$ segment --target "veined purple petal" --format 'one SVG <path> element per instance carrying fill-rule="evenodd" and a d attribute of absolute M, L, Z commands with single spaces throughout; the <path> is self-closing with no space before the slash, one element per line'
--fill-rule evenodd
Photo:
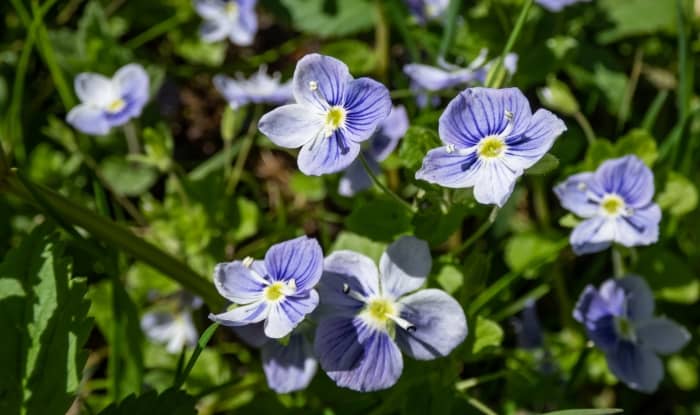
<path fill-rule="evenodd" d="M 297 162 L 300 170 L 307 175 L 320 175 L 334 173 L 341 171 L 349 166 L 358 156 L 361 148 L 360 144 L 352 140 L 346 138 L 342 129 L 338 129 L 328 137 L 318 136 L 314 140 L 303 145 L 299 153 Z"/>
<path fill-rule="evenodd" d="M 210 314 L 209 318 L 213 321 L 217 322 L 225 326 L 237 326 L 258 323 L 268 318 L 269 306 L 264 300 L 259 301 L 244 305 L 239 306 L 229 311 L 218 314 Z"/>
<path fill-rule="evenodd" d="M 363 302 L 359 301 L 346 293 L 346 288 L 351 290 L 365 297 L 380 295 L 377 267 L 371 259 L 361 254 L 352 251 L 342 250 L 331 253 L 324 261 L 324 272 L 319 287 L 323 309 L 328 313 L 341 313 L 347 315 L 354 315 L 364 306 Z"/>
<path fill-rule="evenodd" d="M 295 148 L 300 147 L 308 143 L 313 143 L 322 135 L 323 121 L 322 115 L 315 113 L 302 105 L 296 104 L 290 104 L 276 108 L 262 116 L 258 124 L 259 130 L 275 144 L 287 148 Z"/>
<path fill-rule="evenodd" d="M 431 270 L 432 260 L 428 243 L 412 236 L 402 236 L 390 245 L 381 257 L 379 266 L 381 278 L 381 286 L 383 293 L 396 299 L 421 287 L 425 282 L 427 276 Z"/>
<path fill-rule="evenodd" d="M 622 197 L 628 206 L 636 208 L 642 208 L 647 206 L 652 200 L 654 193 L 654 186 L 653 173 L 640 159 L 635 156 L 625 156 L 625 157 L 604 161 L 594 174 L 595 179 L 593 184 L 596 184 L 601 189 L 596 189 L 600 193 L 612 193 L 617 194 Z"/>
<path fill-rule="evenodd" d="M 691 338 L 690 334 L 686 329 L 675 322 L 663 317 L 652 318 L 640 323 L 636 327 L 636 334 L 642 345 L 647 347 L 657 353 L 666 355 L 675 353 L 684 347 Z"/>
<path fill-rule="evenodd" d="M 403 369 L 403 360 L 398 347 L 386 332 L 371 329 L 361 318 L 331 317 L 321 321 L 316 332 L 315 350 L 322 368 L 331 379 L 339 386 L 362 392 L 376 391 L 389 388 L 395 384 Z"/>
<path fill-rule="evenodd" d="M 646 393 L 651 393 L 655 391 L 664 376 L 663 367 L 661 360 L 654 352 L 649 349 L 639 346 L 627 341 L 621 341 L 614 350 L 606 353 L 607 362 L 610 369 L 615 376 L 631 388 Z"/>
<path fill-rule="evenodd" d="M 373 184 L 372 180 L 365 170 L 360 160 L 357 159 L 346 169 L 339 182 L 338 193 L 343 196 L 350 197 L 364 190 L 371 188 Z M 377 163 L 374 159 L 368 157 L 367 162 L 376 175 L 381 171 Z"/>
<path fill-rule="evenodd" d="M 661 218 L 661 211 L 657 204 L 651 204 L 647 207 L 642 209 L 634 210 L 633 214 L 629 216 L 622 216 L 617 218 L 617 231 L 615 241 L 623 245 L 628 247 L 653 244 L 658 241 L 659 225 Z"/>
<path fill-rule="evenodd" d="M 214 283 L 220 295 L 232 302 L 239 304 L 246 304 L 260 300 L 262 298 L 265 285 L 261 282 L 260 277 L 264 278 L 266 273 L 258 273 L 259 277 L 252 276 L 253 270 L 247 267 L 240 261 L 226 263 L 221 263 L 216 266 L 214 273 Z"/>
<path fill-rule="evenodd" d="M 323 270 L 323 253 L 321 248 L 316 239 L 301 236 L 297 238 L 273 245 L 267 252 L 265 256 L 265 266 L 269 276 L 276 281 L 287 281 L 294 279 L 297 290 L 300 292 L 312 289 L 318 282 L 321 277 Z"/>
<path fill-rule="evenodd" d="M 403 298 L 398 302 L 402 305 L 400 316 L 415 326 L 415 330 L 409 331 L 396 328 L 396 340 L 402 350 L 408 355 L 419 360 L 429 360 L 448 355 L 455 348 L 463 342 L 467 335 L 468 331 L 466 319 L 463 309 L 455 299 L 443 291 L 436 289 L 424 289 Z"/>
<path fill-rule="evenodd" d="M 589 197 L 589 183 L 593 178 L 593 173 L 587 172 L 573 175 L 567 178 L 565 182 L 561 183 L 554 188 L 554 191 L 564 208 L 583 218 L 589 218 L 597 214 L 600 206 Z M 603 195 L 594 195 L 599 199 Z"/>
<path fill-rule="evenodd" d="M 479 176 L 479 172 L 482 165 L 475 152 L 475 147 L 472 147 L 469 153 L 449 151 L 447 147 L 439 147 L 429 151 L 423 160 L 422 167 L 415 173 L 415 178 L 438 184 L 445 187 L 454 188 L 465 188 L 474 186 Z"/>
<path fill-rule="evenodd" d="M 313 355 L 312 347 L 302 334 L 292 334 L 287 345 L 283 345 L 276 341 L 269 341 L 262 349 L 261 355 L 268 386 L 277 393 L 288 393 L 305 389 L 314 377 L 317 369 L 317 362 Z"/>
<path fill-rule="evenodd" d="M 575 254 L 580 255 L 599 252 L 609 247 L 614 240 L 616 229 L 615 220 L 604 218 L 599 216 L 595 216 L 582 222 L 576 226 L 570 237 L 570 242 Z"/>
<path fill-rule="evenodd" d="M 620 291 L 620 299 L 610 302 L 611 298 L 604 298 L 593 286 L 588 285 L 583 292 L 576 305 L 573 314 L 576 320 L 584 324 L 589 337 L 597 346 L 603 350 L 611 350 L 617 343 L 619 338 L 614 325 L 614 320 L 615 316 L 622 316 L 624 311 L 624 293 Z M 619 301 L 623 301 L 620 305 Z"/>
<path fill-rule="evenodd" d="M 522 174 L 522 170 L 514 170 L 503 160 L 493 160 L 495 161 L 485 162 L 480 164 L 477 178 L 474 185 L 474 197 L 479 203 L 486 204 L 493 204 L 502 207 L 508 199 L 514 188 L 517 178 Z"/>
<path fill-rule="evenodd" d="M 68 123 L 78 130 L 86 134 L 97 135 L 104 135 L 108 133 L 111 126 L 107 121 L 102 110 L 88 104 L 80 104 L 69 111 L 66 119 Z"/>
<path fill-rule="evenodd" d="M 317 291 L 312 289 L 312 290 L 286 297 L 278 302 L 269 305 L 269 312 L 264 327 L 265 335 L 274 339 L 282 338 L 288 335 L 297 325 L 303 321 L 306 315 L 314 311 L 319 302 L 319 297 Z"/>
<path fill-rule="evenodd" d="M 141 65 L 137 64 L 128 64 L 119 69 L 115 74 L 113 80 L 117 87 L 123 99 L 131 103 L 131 107 L 130 116 L 139 116 L 143 107 L 148 99 L 149 93 L 149 79 L 147 73 Z"/>
<path fill-rule="evenodd" d="M 348 83 L 346 89 L 344 107 L 346 111 L 345 125 L 343 131 L 343 135 L 349 140 L 356 142 L 361 142 L 370 138 L 377 128 L 377 127 L 389 114 L 391 110 L 391 101 L 388 90 L 385 86 L 378 82 L 368 78 L 359 78 Z"/>
<path fill-rule="evenodd" d="M 446 89 L 473 81 L 476 77 L 476 73 L 474 70 L 467 68 L 455 71 L 448 71 L 441 68 L 422 64 L 406 64 L 403 69 L 404 73 L 419 87 L 424 90 L 433 92 Z"/>
<path fill-rule="evenodd" d="M 380 125 L 377 131 L 371 139 L 369 147 L 367 151 L 368 157 L 380 162 L 386 159 L 394 150 L 398 144 L 399 140 L 404 136 L 409 126 L 409 122 L 405 108 L 401 105 L 393 107 L 390 113 Z"/>
<path fill-rule="evenodd" d="M 538 109 L 530 120 L 528 128 L 522 135 L 518 136 L 511 135 L 506 141 L 507 146 L 506 155 L 509 157 L 515 157 L 519 160 L 518 167 L 526 169 L 535 164 L 552 146 L 556 138 L 566 130 L 566 126 L 562 120 L 548 110 L 542 109 Z"/>
<path fill-rule="evenodd" d="M 621 279 L 616 280 L 615 284 L 623 289 L 625 293 L 626 303 L 626 315 L 633 321 L 645 321 L 651 318 L 654 312 L 654 296 L 649 286 L 643 278 L 635 275 L 629 275 Z"/>
<path fill-rule="evenodd" d="M 308 54 L 298 61 L 293 78 L 293 92 L 297 103 L 312 106 L 323 113 L 331 106 L 345 104 L 346 86 L 352 79 L 346 64 L 332 57 L 316 54 Z"/>

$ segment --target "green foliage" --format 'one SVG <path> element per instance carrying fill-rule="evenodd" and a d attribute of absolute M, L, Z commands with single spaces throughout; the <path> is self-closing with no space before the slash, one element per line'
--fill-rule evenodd
<path fill-rule="evenodd" d="M 371 2 L 366 0 L 359 0 L 351 2 L 339 0 L 280 0 L 287 8 L 292 17 L 293 25 L 302 32 L 323 37 L 337 37 L 351 35 L 371 29 L 375 20 L 375 13 Z"/>
<path fill-rule="evenodd" d="M 666 182 L 662 192 L 657 195 L 657 202 L 662 209 L 677 217 L 685 215 L 695 210 L 698 204 L 698 191 L 695 185 L 689 180 L 681 174 L 673 172 L 669 172 Z"/>
<path fill-rule="evenodd" d="M 324 46 L 321 51 L 324 54 L 335 57 L 341 60 L 347 64 L 352 74 L 356 75 L 369 74 L 375 69 L 377 62 L 376 54 L 366 43 L 354 40 L 343 40 L 331 43 Z"/>
<path fill-rule="evenodd" d="M 148 190 L 155 182 L 158 178 L 158 172 L 152 167 L 131 162 L 120 156 L 110 156 L 103 160 L 100 167 L 102 175 L 110 185 L 118 194 L 128 196 L 137 196 L 142 194 Z"/>
<path fill-rule="evenodd" d="M 440 146 L 441 144 L 437 135 L 434 131 L 427 128 L 415 126 L 411 126 L 401 141 L 401 145 L 399 151 L 399 156 L 404 166 L 411 170 L 417 170 L 421 166 L 424 155 L 431 149 Z"/>
<path fill-rule="evenodd" d="M 404 233 L 410 232 L 412 228 L 411 221 L 411 215 L 406 208 L 394 201 L 389 199 L 377 199 L 364 203 L 360 202 L 347 218 L 346 223 L 347 227 L 350 231 L 374 240 L 389 242 L 394 240 L 398 236 Z"/>
<path fill-rule="evenodd" d="M 4 397 L 0 402 L 0 411 L 4 414 L 42 414 L 48 411 L 55 413 L 65 413 L 70 406 L 78 389 L 82 371 L 87 355 L 82 349 L 93 324 L 86 314 L 90 303 L 84 300 L 87 288 L 85 279 L 73 278 L 70 258 L 65 255 L 65 246 L 47 225 L 37 228 L 20 246 L 9 252 L 0 266 L 0 285 L 3 289 L 0 299 L 0 328 L 6 336 L 0 350 L 0 365 L 3 369 L 3 374 L 0 378 L 0 390 Z"/>
<path fill-rule="evenodd" d="M 635 155 L 640 158 L 643 162 L 649 166 L 653 166 L 658 157 L 657 145 L 654 139 L 646 130 L 636 129 L 630 132 L 615 142 L 614 144 L 604 139 L 597 139 L 588 149 L 583 165 L 585 170 L 591 171 L 596 169 L 601 163 L 607 159 L 621 157 L 627 155 Z"/>
<path fill-rule="evenodd" d="M 616 0 L 600 0 L 600 6 L 605 12 L 613 24 L 609 29 L 601 32 L 598 37 L 601 42 L 608 43 L 619 40 L 623 38 L 659 32 L 671 32 L 675 30 L 676 24 L 676 9 L 674 0 L 630 0 L 621 2 Z"/>
<path fill-rule="evenodd" d="M 524 233 L 515 235 L 506 241 L 505 252 L 505 261 L 511 269 L 516 272 L 524 272 L 526 276 L 531 277 L 535 276 L 534 267 L 551 262 L 555 260 L 559 252 L 567 241 L 563 241 L 537 233 Z"/>
<path fill-rule="evenodd" d="M 542 175 L 547 174 L 555 170 L 559 165 L 559 159 L 552 155 L 547 153 L 535 164 L 531 167 L 526 170 L 524 174 L 535 175 Z"/>
<path fill-rule="evenodd" d="M 113 404 L 101 411 L 98 415 L 148 415 L 158 413 L 164 413 L 175 415 L 192 415 L 196 414 L 195 407 L 196 399 L 179 390 L 170 389 L 158 394 L 154 391 L 138 396 L 129 396 L 121 402 L 117 404 Z"/>
<path fill-rule="evenodd" d="M 472 353 L 476 355 L 482 352 L 488 351 L 490 348 L 499 347 L 503 341 L 504 333 L 502 328 L 494 321 L 478 316 L 476 320 L 475 328 L 473 328 L 473 334 L 474 338 L 472 348 Z"/>
<path fill-rule="evenodd" d="M 330 252 L 341 250 L 348 250 L 360 253 L 367 256 L 375 261 L 377 264 L 382 254 L 386 249 L 387 244 L 374 241 L 372 239 L 346 231 L 341 231 L 337 236 L 330 250 Z"/>

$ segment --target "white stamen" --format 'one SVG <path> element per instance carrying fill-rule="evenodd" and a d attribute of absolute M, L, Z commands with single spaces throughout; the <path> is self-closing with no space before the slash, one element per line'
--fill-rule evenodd
<path fill-rule="evenodd" d="M 250 268 L 252 265 L 254 261 L 254 260 L 252 257 L 248 256 L 249 257 L 245 257 L 242 261 L 242 263 L 246 268 Z"/>
<path fill-rule="evenodd" d="M 295 292 L 297 288 L 296 283 L 294 279 L 290 279 L 287 283 L 287 286 Z"/>
<path fill-rule="evenodd" d="M 318 85 L 317 81 L 309 81 L 309 90 L 312 91 L 316 91 L 318 89 Z"/>
<path fill-rule="evenodd" d="M 498 136 L 499 137 L 503 139 L 505 139 L 509 136 L 513 129 L 513 122 L 514 114 L 510 111 L 505 109 L 504 113 L 504 117 L 507 121 L 507 124 L 505 128 Z"/>
<path fill-rule="evenodd" d="M 453 153 L 455 150 L 455 146 L 452 144 L 448 144 L 446 147 L 446 152 L 449 154 Z"/>
<path fill-rule="evenodd" d="M 579 182 L 577 185 L 577 189 L 580 191 L 585 191 L 587 188 L 587 184 L 583 182 Z"/>
<path fill-rule="evenodd" d="M 408 321 L 398 316 L 387 314 L 386 316 L 390 319 L 396 324 L 403 329 L 409 332 L 415 332 L 417 327 Z"/>
<path fill-rule="evenodd" d="M 345 294 L 354 299 L 363 303 L 364 303 L 368 302 L 366 298 L 356 291 L 351 289 L 349 285 L 346 283 L 344 283 L 342 289 L 344 294 Z"/>

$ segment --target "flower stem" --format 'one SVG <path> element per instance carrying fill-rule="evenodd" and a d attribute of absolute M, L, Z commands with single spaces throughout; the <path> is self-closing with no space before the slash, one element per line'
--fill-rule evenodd
<path fill-rule="evenodd" d="M 624 262 L 622 256 L 622 254 L 618 246 L 613 245 L 611 253 L 612 255 L 613 270 L 615 278 L 620 278 L 624 276 L 625 272 Z"/>
<path fill-rule="evenodd" d="M 497 217 L 499 210 L 499 206 L 495 206 L 490 213 L 488 219 L 463 243 L 453 252 L 455 255 L 459 255 L 467 249 L 477 241 L 492 225 L 495 221 Z"/>
<path fill-rule="evenodd" d="M 256 105 L 252 119 L 247 132 L 241 144 L 241 147 L 237 157 L 235 166 L 228 178 L 228 182 L 226 188 L 226 194 L 230 195 L 234 193 L 237 186 L 240 180 L 245 163 L 252 147 L 257 130 L 257 125 L 262 112 L 262 105 Z"/>
<path fill-rule="evenodd" d="M 135 126 L 132 122 L 127 122 L 123 127 L 124 136 L 125 136 L 129 154 L 137 154 L 141 153 L 140 143 L 139 142 Z"/>
<path fill-rule="evenodd" d="M 447 18 L 444 27 L 442 39 L 440 44 L 439 55 L 440 58 L 445 58 L 453 42 L 456 30 L 456 24 L 459 13 L 460 6 L 462 2 L 461 0 L 450 0 L 446 13 Z"/>
<path fill-rule="evenodd" d="M 361 151 L 359 158 L 365 170 L 375 184 L 386 194 L 394 199 L 409 210 L 409 211 L 414 212 L 417 210 L 410 204 L 388 188 L 382 183 L 379 180 L 370 167 L 365 157 Z"/>
<path fill-rule="evenodd" d="M 510 53 L 523 27 L 530 9 L 533 4 L 534 0 L 526 0 L 524 4 L 514 28 L 509 37 L 502 53 L 493 69 L 490 72 L 485 83 L 486 87 L 495 88 L 500 88 L 505 77 L 502 73 L 504 60 L 506 56 Z"/>
<path fill-rule="evenodd" d="M 589 122 L 585 116 L 581 111 L 577 111 L 572 115 L 582 129 L 589 145 L 592 145 L 596 140 L 596 136 Z"/>

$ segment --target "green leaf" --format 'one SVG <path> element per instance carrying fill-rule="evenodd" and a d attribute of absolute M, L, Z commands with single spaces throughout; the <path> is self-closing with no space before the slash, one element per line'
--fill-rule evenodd
<path fill-rule="evenodd" d="M 167 172 L 171 169 L 173 148 L 174 147 L 172 135 L 165 124 L 161 123 L 155 128 L 149 127 L 144 128 L 142 134 L 143 145 L 145 154 L 130 155 L 129 160 L 136 160 L 147 165 L 155 167 L 162 172 Z"/>
<path fill-rule="evenodd" d="M 289 185 L 294 194 L 302 197 L 309 201 L 319 201 L 324 199 L 326 195 L 326 190 L 323 178 L 319 176 L 308 176 L 298 172 L 293 172 Z"/>
<path fill-rule="evenodd" d="M 174 46 L 174 50 L 176 54 L 193 64 L 200 64 L 212 67 L 220 67 L 224 61 L 228 42 L 224 41 L 212 43 L 204 42 L 199 36 L 193 37 L 186 36 L 178 31 L 169 33 L 169 39 Z"/>
<path fill-rule="evenodd" d="M 235 201 L 236 209 L 236 217 L 235 226 L 230 233 L 234 241 L 241 241 L 254 235 L 258 232 L 260 219 L 260 211 L 256 203 L 244 197 L 237 197 Z"/>
<path fill-rule="evenodd" d="M 494 321 L 478 316 L 476 321 L 476 325 L 474 332 L 475 339 L 472 348 L 472 353 L 475 355 L 491 347 L 499 347 L 502 342 L 504 333 L 501 327 Z"/>
<path fill-rule="evenodd" d="M 525 276 L 530 277 L 535 276 L 527 271 L 533 267 L 555 260 L 562 247 L 561 241 L 544 236 L 540 233 L 523 233 L 517 234 L 508 239 L 505 248 L 505 260 L 512 271 L 519 272 L 525 272 Z"/>
<path fill-rule="evenodd" d="M 87 317 L 88 303 L 85 299 L 86 285 L 84 280 L 71 278 L 71 262 L 64 254 L 64 246 L 46 224 L 35 229 L 20 245 L 9 252 L 0 266 L 0 286 L 13 288 L 11 293 L 3 293 L 0 303 L 0 329 L 6 338 L 0 343 L 0 365 L 3 369 L 3 374 L 0 378 L 0 413 L 7 414 L 23 413 L 27 414 L 66 413 L 74 399 L 74 395 L 78 388 L 87 354 L 81 349 L 87 338 L 93 322 Z"/>
<path fill-rule="evenodd" d="M 582 220 L 580 219 L 575 215 L 571 213 L 567 213 L 567 214 L 560 218 L 558 222 L 560 226 L 567 228 L 574 228 L 580 224 Z"/>
<path fill-rule="evenodd" d="M 114 403 L 99 413 L 99 415 L 148 415 L 157 414 L 180 415 L 192 415 L 196 414 L 195 405 L 197 400 L 183 391 L 170 389 L 158 394 L 154 391 L 138 396 L 131 395 L 119 403 Z"/>
<path fill-rule="evenodd" d="M 563 82 L 558 80 L 553 76 L 549 76 L 547 79 L 547 85 L 537 91 L 541 102 L 547 107 L 555 111 L 571 116 L 579 111 L 579 105 L 568 86 Z"/>
<path fill-rule="evenodd" d="M 346 221 L 347 229 L 358 234 L 369 237 L 374 240 L 387 241 L 392 241 L 401 234 L 410 232 L 412 228 L 410 212 L 393 200 L 387 199 L 377 199 L 366 203 L 360 202 L 358 206 L 351 212 Z"/>
<path fill-rule="evenodd" d="M 655 139 L 645 130 L 639 129 L 635 129 L 619 139 L 614 144 L 604 139 L 598 139 L 589 146 L 583 165 L 584 170 L 591 171 L 597 169 L 601 163 L 608 159 L 622 157 L 628 155 L 635 155 L 641 159 L 647 166 L 652 167 L 658 157 L 658 153 Z"/>
<path fill-rule="evenodd" d="M 464 276 L 459 268 L 452 264 L 447 263 L 440 268 L 435 278 L 442 289 L 450 294 L 453 294 L 462 287 L 464 280 Z"/>
<path fill-rule="evenodd" d="M 415 215 L 412 222 L 415 228 L 415 236 L 426 241 L 431 245 L 438 245 L 446 241 L 461 225 L 463 220 L 469 213 L 469 209 L 460 204 L 453 204 L 447 212 L 443 212 L 437 205 L 429 208 L 420 209 Z"/>
<path fill-rule="evenodd" d="M 376 55 L 373 50 L 365 43 L 357 40 L 347 39 L 325 45 L 321 50 L 323 54 L 335 57 L 347 64 L 352 74 L 358 75 L 371 73 L 376 68 Z"/>
<path fill-rule="evenodd" d="M 356 0 L 351 2 L 339 0 L 281 0 L 282 5 L 286 6 L 291 16 L 295 28 L 306 33 L 323 37 L 341 37 L 370 30 L 375 24 L 375 11 L 371 2 L 364 0 Z"/>
<path fill-rule="evenodd" d="M 535 175 L 543 175 L 551 172 L 555 170 L 559 165 L 559 159 L 556 157 L 548 153 L 546 153 L 538 162 L 531 167 L 526 170 L 524 174 Z"/>
<path fill-rule="evenodd" d="M 694 304 L 700 297 L 700 281 L 693 270 L 687 265 L 687 260 L 669 250 L 657 246 L 645 249 L 639 257 L 639 261 L 635 267 L 641 274 L 645 276 L 650 286 L 658 298 L 671 302 L 686 304 Z"/>
<path fill-rule="evenodd" d="M 668 370 L 675 384 L 681 389 L 687 391 L 697 388 L 698 384 L 698 374 L 699 366 L 696 358 L 690 358 L 678 355 L 670 357 L 667 364 Z"/>
<path fill-rule="evenodd" d="M 622 409 L 569 409 L 571 410 L 566 410 L 550 412 L 541 414 L 542 415 L 605 415 L 616 414 L 624 412 Z"/>
<path fill-rule="evenodd" d="M 399 157 L 402 161 L 404 166 L 412 170 L 416 170 L 421 167 L 423 159 L 428 151 L 441 145 L 441 143 L 436 132 L 427 128 L 416 126 L 410 126 L 401 142 L 401 146 L 399 152 Z"/>
<path fill-rule="evenodd" d="M 696 209 L 698 202 L 698 192 L 696 187 L 691 181 L 681 174 L 673 172 L 669 172 L 664 189 L 657 197 L 657 202 L 662 209 L 669 212 L 672 216 L 682 216 Z"/>
<path fill-rule="evenodd" d="M 676 24 L 675 5 L 673 0 L 601 0 L 598 4 L 599 8 L 605 11 L 613 27 L 603 31 L 598 35 L 598 40 L 604 43 L 610 43 L 628 37 L 653 34 L 659 32 L 672 33 L 675 29 Z"/>
<path fill-rule="evenodd" d="M 375 261 L 375 263 L 378 263 L 382 253 L 386 250 L 387 244 L 375 241 L 348 231 L 341 231 L 336 238 L 334 243 L 329 251 L 334 252 L 340 250 L 350 250 L 367 256 Z"/>
<path fill-rule="evenodd" d="M 158 173 L 154 168 L 130 162 L 119 156 L 110 156 L 103 160 L 100 166 L 101 173 L 116 193 L 127 196 L 137 196 L 142 194 L 148 190 L 155 183 L 158 178 Z"/>

